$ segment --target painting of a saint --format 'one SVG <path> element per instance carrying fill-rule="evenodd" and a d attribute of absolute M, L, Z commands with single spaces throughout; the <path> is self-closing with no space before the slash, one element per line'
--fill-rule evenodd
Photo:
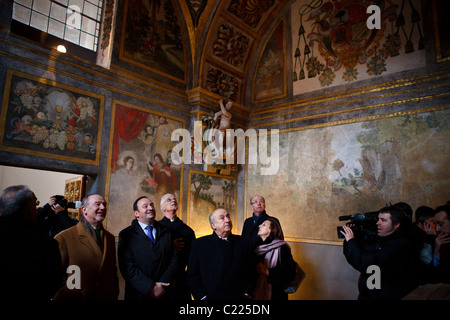
<path fill-rule="evenodd" d="M 173 193 L 181 201 L 180 196 L 182 165 L 171 164 L 171 151 L 176 143 L 170 140 L 173 131 L 184 126 L 184 122 L 179 119 L 162 114 L 151 112 L 147 109 L 115 101 L 113 109 L 114 114 L 111 135 L 112 146 L 110 150 L 107 187 L 108 191 L 108 219 L 107 223 L 114 234 L 118 234 L 120 230 L 128 225 L 134 216 L 132 208 L 133 201 L 140 196 L 148 196 L 155 204 L 158 219 L 163 217 L 159 209 L 159 203 L 162 196 L 167 193 Z"/>

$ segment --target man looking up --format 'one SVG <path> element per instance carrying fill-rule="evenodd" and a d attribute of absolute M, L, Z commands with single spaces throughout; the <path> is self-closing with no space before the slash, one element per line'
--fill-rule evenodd
<path fill-rule="evenodd" d="M 270 217 L 272 217 L 277 223 L 281 225 L 278 219 L 272 216 L 269 216 L 265 211 L 266 205 L 264 197 L 259 195 L 255 195 L 250 198 L 250 205 L 253 212 L 251 217 L 247 218 L 244 222 L 242 233 L 242 237 L 246 240 L 250 242 L 253 248 L 255 248 L 262 243 L 262 239 L 258 236 L 259 226 Z"/>
<path fill-rule="evenodd" d="M 176 252 L 172 243 L 172 238 L 169 230 L 161 224 L 155 220 L 156 212 L 153 202 L 145 196 L 135 199 L 133 207 L 135 217 L 130 226 L 124 229 L 119 233 L 118 252 L 119 267 L 125 282 L 125 300 L 170 299 L 170 286 L 173 282 L 177 266 L 177 259 Z"/>
<path fill-rule="evenodd" d="M 193 241 L 191 252 L 189 259 L 187 275 L 187 284 L 195 300 L 231 300 L 236 299 L 241 300 L 247 297 L 253 292 L 255 277 L 253 256 L 251 248 L 248 242 L 243 241 L 242 237 L 237 235 L 232 235 L 232 224 L 229 213 L 224 209 L 220 208 L 212 212 L 209 218 L 210 224 L 213 231 L 212 235 L 205 236 Z"/>
<path fill-rule="evenodd" d="M 175 300 L 191 300 L 191 296 L 186 284 L 186 268 L 191 248 L 192 242 L 196 237 L 194 231 L 180 219 L 177 217 L 178 205 L 177 200 L 173 194 L 166 194 L 161 198 L 160 207 L 164 216 L 160 223 L 170 230 L 172 234 L 172 239 L 178 255 L 178 267 L 175 278 L 175 283 L 173 289 L 173 296 Z"/>

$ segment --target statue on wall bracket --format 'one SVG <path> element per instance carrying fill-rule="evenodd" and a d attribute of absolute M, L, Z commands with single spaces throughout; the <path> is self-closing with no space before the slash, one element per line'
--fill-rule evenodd
<path fill-rule="evenodd" d="M 233 101 L 229 100 L 224 104 L 224 99 L 219 99 L 218 102 L 220 110 L 216 112 L 213 117 L 207 116 L 202 117 L 202 124 L 205 128 L 207 133 L 207 138 L 206 140 L 208 144 L 206 148 L 206 158 L 204 162 L 204 171 L 208 172 L 217 173 L 224 175 L 229 175 L 231 170 L 230 162 L 234 164 L 234 152 L 230 155 L 223 151 L 227 149 L 226 140 L 226 130 L 231 129 L 231 121 L 232 115 L 231 111 L 233 107 Z M 227 161 L 227 157 L 231 157 L 233 157 L 232 161 Z M 230 150 L 234 150 L 234 147 Z"/>

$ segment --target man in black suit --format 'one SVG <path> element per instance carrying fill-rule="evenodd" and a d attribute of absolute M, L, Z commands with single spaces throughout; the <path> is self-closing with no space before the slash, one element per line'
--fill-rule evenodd
<path fill-rule="evenodd" d="M 265 210 L 265 198 L 259 195 L 253 195 L 250 200 L 250 204 L 253 211 L 252 216 L 246 219 L 244 222 L 242 233 L 242 237 L 251 242 L 252 248 L 255 249 L 258 245 L 262 244 L 262 239 L 258 236 L 259 226 L 270 217 L 277 221 L 281 225 L 277 218 L 268 215 Z"/>
<path fill-rule="evenodd" d="M 193 241 L 188 265 L 187 278 L 187 284 L 195 300 L 214 300 L 237 299 L 249 298 L 253 290 L 255 278 L 254 277 L 252 255 L 250 243 L 239 236 L 231 234 L 232 226 L 230 216 L 226 210 L 221 208 L 216 210 L 210 215 L 209 219 L 211 227 L 214 231 L 212 235 L 205 236 Z"/>
<path fill-rule="evenodd" d="M 159 298 L 170 299 L 170 286 L 173 282 L 178 263 L 177 258 L 176 251 L 173 245 L 170 231 L 156 220 L 155 222 L 155 208 L 153 202 L 145 196 L 139 198 L 133 203 L 133 207 L 136 219 L 132 221 L 131 226 L 124 229 L 119 233 L 118 254 L 119 268 L 125 280 L 125 300 L 136 300 L 159 299 Z"/>
<path fill-rule="evenodd" d="M 177 216 L 178 206 L 177 200 L 173 194 L 166 194 L 161 199 L 160 205 L 162 213 L 164 214 L 164 218 L 158 221 L 171 231 L 173 242 L 178 254 L 178 268 L 175 279 L 175 283 L 173 287 L 173 296 L 175 300 L 191 300 L 191 295 L 186 284 L 186 268 L 191 248 L 192 241 L 195 240 L 195 232 Z"/>

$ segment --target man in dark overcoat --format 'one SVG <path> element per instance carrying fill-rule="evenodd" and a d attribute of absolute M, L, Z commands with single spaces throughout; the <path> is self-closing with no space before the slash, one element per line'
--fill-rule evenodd
<path fill-rule="evenodd" d="M 124 300 L 131 300 L 166 299 L 171 299 L 170 289 L 173 284 L 178 262 L 176 252 L 172 242 L 172 237 L 170 231 L 155 219 L 156 212 L 153 202 L 145 196 L 139 198 L 134 202 L 133 207 L 136 219 L 132 221 L 131 226 L 124 229 L 119 233 L 118 252 L 119 267 L 122 275 L 125 280 L 125 291 Z"/>
<path fill-rule="evenodd" d="M 246 241 L 240 236 L 232 234 L 232 224 L 229 213 L 224 209 L 217 209 L 210 215 L 209 219 L 213 234 L 199 238 L 193 241 L 188 265 L 187 276 L 187 284 L 195 300 L 240 300 L 251 297 L 250 295 L 253 291 L 255 278 L 253 270 L 254 264 L 250 243 Z"/>

